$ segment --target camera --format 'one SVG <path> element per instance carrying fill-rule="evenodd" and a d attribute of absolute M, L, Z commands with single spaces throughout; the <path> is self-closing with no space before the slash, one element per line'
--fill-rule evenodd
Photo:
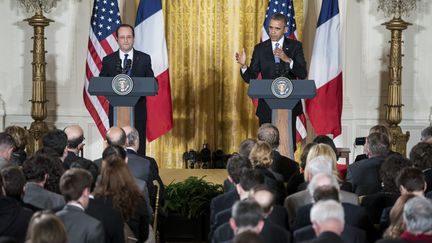
<path fill-rule="evenodd" d="M 355 144 L 357 146 L 362 146 L 364 145 L 366 141 L 366 137 L 358 137 L 356 138 L 355 139 L 354 145 Z"/>

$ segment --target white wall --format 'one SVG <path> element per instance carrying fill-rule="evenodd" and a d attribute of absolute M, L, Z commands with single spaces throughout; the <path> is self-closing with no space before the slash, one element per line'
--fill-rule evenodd
<path fill-rule="evenodd" d="M 340 7 L 342 14 L 343 39 L 344 85 L 343 129 L 342 142 L 344 146 L 351 147 L 355 137 L 367 135 L 368 128 L 384 118 L 383 105 L 386 101 L 386 85 L 390 32 L 380 24 L 387 20 L 382 13 L 376 13 L 377 1 L 363 0 L 340 0 Z M 85 156 L 91 159 L 99 158 L 102 147 L 102 140 L 82 101 L 82 90 L 83 86 L 89 22 L 93 1 L 59 1 L 57 7 L 46 16 L 55 20 L 46 29 L 47 92 L 48 102 L 48 121 L 61 129 L 68 124 L 79 124 L 84 128 L 86 140 Z M 0 1 L 0 19 L 3 35 L 0 41 L 2 57 L 0 61 L 0 123 L 1 127 L 13 124 L 29 126 L 32 120 L 30 116 L 31 79 L 32 41 L 32 28 L 23 19 L 30 16 L 19 7 L 16 1 L 5 1 Z M 430 23 L 432 23 L 432 1 L 421 1 L 421 9 L 406 19 L 413 24 L 404 33 L 402 92 L 404 104 L 402 130 L 411 132 L 408 148 L 412 147 L 419 140 L 421 129 L 430 124 L 432 117 L 432 98 L 429 94 L 432 90 L 432 83 L 429 79 L 432 75 L 431 61 L 432 49 L 428 43 L 432 37 Z"/>

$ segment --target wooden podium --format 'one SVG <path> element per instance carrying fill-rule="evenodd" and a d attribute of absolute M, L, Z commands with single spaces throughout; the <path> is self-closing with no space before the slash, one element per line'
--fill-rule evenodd
<path fill-rule="evenodd" d="M 285 98 L 279 98 L 274 95 L 272 91 L 272 84 L 274 80 L 251 80 L 249 84 L 248 95 L 252 98 L 259 98 L 264 100 L 272 110 L 272 124 L 278 128 L 280 136 L 279 152 L 283 155 L 287 156 L 292 159 L 294 159 L 294 143 L 292 134 L 292 121 L 291 123 L 292 110 L 301 99 L 308 98 L 313 98 L 316 94 L 315 82 L 312 80 L 291 80 L 292 84 L 292 90 L 290 95 Z"/>
<path fill-rule="evenodd" d="M 102 96 L 106 97 L 111 105 L 113 106 L 113 126 L 122 126 L 129 125 L 134 127 L 134 112 L 133 108 L 140 98 L 144 96 L 153 96 L 157 94 L 158 89 L 158 85 L 155 78 L 145 77 L 130 77 L 125 74 L 121 74 L 123 77 L 132 81 L 132 86 L 127 94 L 123 94 L 117 90 L 115 90 L 115 85 L 113 80 L 117 78 L 119 75 L 115 77 L 94 77 L 90 79 L 88 91 L 91 95 Z"/>

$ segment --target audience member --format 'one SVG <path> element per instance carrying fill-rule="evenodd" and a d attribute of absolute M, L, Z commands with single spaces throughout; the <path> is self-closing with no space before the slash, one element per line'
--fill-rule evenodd
<path fill-rule="evenodd" d="M 63 162 L 67 155 L 67 145 L 68 141 L 66 133 L 63 131 L 58 129 L 54 129 L 49 131 L 42 137 L 42 143 L 43 147 L 47 147 L 53 149 L 58 158 L 60 158 L 62 162 Z"/>
<path fill-rule="evenodd" d="M 314 243 L 323 242 L 321 243 L 329 242 L 336 243 L 340 242 L 343 243 L 343 240 L 341 239 L 341 235 L 344 229 L 345 224 L 344 215 L 344 211 L 341 205 L 337 202 L 333 200 L 328 200 L 317 202 L 312 208 L 310 214 L 310 218 L 317 237 L 317 238 L 308 242 Z"/>
<path fill-rule="evenodd" d="M 92 175 L 87 171 L 82 169 L 72 168 L 65 172 L 60 179 L 60 189 L 67 203 L 63 209 L 56 214 L 64 224 L 69 238 L 68 243 L 84 243 L 105 242 L 105 235 L 102 223 L 98 220 L 86 214 L 84 210 L 88 207 L 90 193 L 90 189 L 92 181 Z"/>
<path fill-rule="evenodd" d="M 387 215 L 391 208 L 397 199 L 400 195 L 399 187 L 396 184 L 395 178 L 400 172 L 403 168 L 407 167 L 412 166 L 412 162 L 404 157 L 397 153 L 393 153 L 386 158 L 380 167 L 379 172 L 382 189 L 378 192 L 372 194 L 366 195 L 362 197 L 361 206 L 365 208 L 369 214 L 371 219 L 374 224 L 379 224 L 381 220 L 380 219 L 384 212 L 385 211 Z M 383 227 L 387 227 L 384 224 Z"/>
<path fill-rule="evenodd" d="M 68 242 L 67 233 L 65 227 L 60 219 L 55 215 L 49 212 L 42 212 L 44 211 L 35 213 L 31 219 L 28 229 L 27 234 L 27 238 L 26 243 L 64 243 Z"/>
<path fill-rule="evenodd" d="M 78 160 L 82 160 L 85 159 L 80 157 L 80 153 L 82 150 L 84 146 L 83 142 L 85 138 L 84 139 L 83 129 L 78 125 L 70 125 L 66 127 L 63 130 L 67 137 L 67 155 L 64 160 L 63 165 L 65 169 L 69 169 L 72 163 Z"/>
<path fill-rule="evenodd" d="M 272 154 L 272 161 L 271 168 L 273 171 L 282 175 L 285 182 L 289 181 L 291 177 L 299 173 L 298 164 L 293 160 L 280 154 L 277 150 L 279 146 L 280 140 L 278 128 L 273 125 L 269 123 L 265 123 L 260 126 L 257 132 L 257 140 L 267 142 L 271 147 L 273 151 Z"/>
<path fill-rule="evenodd" d="M 354 163 L 348 166 L 347 175 L 347 181 L 352 184 L 353 192 L 360 196 L 365 195 L 372 194 L 381 191 L 381 184 L 379 174 L 379 169 L 384 160 L 389 152 L 389 139 L 386 135 L 379 133 L 371 133 L 366 139 L 365 149 L 368 156 L 368 158 Z"/>
<path fill-rule="evenodd" d="M 295 175 L 288 181 L 287 186 L 287 194 L 288 196 L 302 190 L 304 190 L 299 188 L 299 187 L 306 182 L 304 178 L 304 172 L 306 165 L 307 156 L 309 152 L 309 151 L 313 146 L 317 144 L 318 143 L 309 143 L 304 146 L 302 153 L 300 157 L 300 173 Z"/>
<path fill-rule="evenodd" d="M 253 147 L 256 143 L 257 141 L 256 139 L 248 138 L 244 140 L 240 143 L 239 150 L 239 154 L 244 157 L 247 158 L 249 158 L 250 153 Z"/>
<path fill-rule="evenodd" d="M 273 158 L 272 153 L 274 152 L 271 147 L 267 142 L 262 141 L 258 141 L 253 147 L 250 153 L 249 159 L 251 162 L 253 168 L 264 176 L 265 180 L 265 184 L 271 188 L 275 192 L 276 200 L 276 204 L 282 205 L 285 197 L 285 191 L 283 179 L 282 175 L 272 170 L 271 166 L 273 162 Z"/>
<path fill-rule="evenodd" d="M 148 203 L 148 199 L 139 190 L 130 171 L 127 167 L 124 160 L 124 155 L 119 154 L 125 153 L 124 149 L 120 146 L 113 145 L 108 147 L 104 150 L 100 177 L 94 191 L 94 199 L 87 211 L 91 215 L 101 220 L 103 224 L 113 230 L 112 232 L 106 232 L 111 235 L 112 240 L 121 235 L 120 227 L 124 227 L 122 223 L 119 227 L 118 223 L 122 222 L 126 222 L 138 240 L 138 242 L 144 242 L 148 237 L 150 216 Z M 113 215 L 118 215 L 118 210 L 123 220 L 119 222 L 113 219 L 110 214 L 98 210 L 102 208 L 107 211 L 113 212 Z"/>
<path fill-rule="evenodd" d="M 425 180 L 427 184 L 426 191 L 426 193 L 430 191 L 432 191 L 432 143 L 430 143 L 420 142 L 411 149 L 409 156 L 415 167 L 421 170 L 422 170 L 425 175 Z"/>
<path fill-rule="evenodd" d="M 417 196 L 409 200 L 408 200 L 404 206 L 403 213 L 403 224 L 405 225 L 405 229 L 402 233 L 398 239 L 384 239 L 377 242 L 379 243 L 406 242 L 427 243 L 432 242 L 432 201 L 425 198 Z"/>
<path fill-rule="evenodd" d="M 57 152 L 56 154 L 55 150 L 50 147 L 44 147 L 34 153 L 37 154 L 41 154 L 46 156 L 46 160 L 45 160 L 47 172 L 48 175 L 47 180 L 45 184 L 45 188 L 48 190 L 58 194 L 61 194 L 60 190 L 59 185 L 60 178 L 64 172 L 64 169 L 63 164 L 61 158 L 59 158 Z"/>
<path fill-rule="evenodd" d="M 70 165 L 70 168 L 80 168 L 86 170 L 91 173 L 92 177 L 91 193 L 94 190 L 99 173 L 99 169 L 95 163 L 87 159 L 78 157 L 77 159 L 73 161 Z"/>
<path fill-rule="evenodd" d="M 215 216 L 220 212 L 227 209 L 231 208 L 235 201 L 239 200 L 239 196 L 236 189 L 226 192 L 222 194 L 217 196 L 211 200 L 210 207 L 210 225 L 213 225 L 215 220 Z M 235 189 L 236 185 L 240 183 L 240 177 L 244 168 L 252 169 L 250 161 L 246 157 L 239 155 L 233 155 L 228 159 L 227 164 L 227 168 L 228 178 L 229 182 L 233 184 Z"/>
<path fill-rule="evenodd" d="M 391 135 L 387 127 L 383 125 L 375 125 L 369 129 L 369 133 L 368 134 L 376 133 L 380 133 L 385 135 L 389 138 L 389 142 L 391 145 Z M 368 156 L 365 151 L 366 147 L 364 147 L 364 154 L 357 155 L 354 161 L 355 162 L 368 158 Z M 390 150 L 389 153 L 395 153 Z"/>
<path fill-rule="evenodd" d="M 426 189 L 426 186 L 425 177 L 421 170 L 420 170 L 416 168 L 412 168 L 408 167 L 403 169 L 396 178 L 396 182 L 401 194 L 412 194 L 420 196 L 424 196 L 424 193 Z"/>
<path fill-rule="evenodd" d="M 233 207 L 231 217 L 228 223 L 221 225 L 215 232 L 212 242 L 224 242 L 229 241 L 234 238 L 234 236 L 246 231 L 251 231 L 259 234 L 260 238 L 263 242 L 282 242 L 291 243 L 291 237 L 290 233 L 281 227 L 269 221 L 264 219 L 260 206 L 254 200 L 248 199 L 235 202 Z"/>
<path fill-rule="evenodd" d="M 390 219 L 389 225 L 386 229 L 383 234 L 383 238 L 388 239 L 394 239 L 399 238 L 402 233 L 405 229 L 403 222 L 403 210 L 404 206 L 408 200 L 415 197 L 416 195 L 408 193 L 401 195 L 396 201 L 389 213 L 389 221 Z"/>
<path fill-rule="evenodd" d="M 263 215 L 266 221 L 269 221 L 283 228 L 288 229 L 289 225 L 288 224 L 288 214 L 285 208 L 279 205 L 275 205 L 275 199 L 274 192 L 269 188 L 265 185 L 261 184 L 252 188 L 252 197 L 261 207 L 263 211 Z"/>
<path fill-rule="evenodd" d="M 13 152 L 15 148 L 15 142 L 12 136 L 7 133 L 3 132 L 0 132 L 0 169 L 5 166 L 8 165 L 11 158 Z"/>
<path fill-rule="evenodd" d="M 150 170 L 148 178 L 146 181 L 150 198 L 149 198 L 153 209 L 155 209 L 156 198 L 157 188 L 153 185 L 153 181 L 157 180 L 159 187 L 159 208 L 161 208 L 164 203 L 165 193 L 165 189 L 164 184 L 159 174 L 159 169 L 155 159 L 151 157 L 139 155 L 136 151 L 139 151 L 140 144 L 140 140 L 138 131 L 134 127 L 126 126 L 122 128 L 124 130 L 126 137 L 126 146 L 128 161 L 128 166 L 131 171 L 139 171 L 144 167 L 141 165 L 149 163 L 150 167 Z M 134 172 L 131 173 L 138 178 L 140 178 L 138 173 L 134 174 Z"/>
<path fill-rule="evenodd" d="M 21 202 L 21 197 L 23 193 L 23 189 L 25 182 L 24 176 L 20 168 L 14 165 L 10 165 L 1 169 L 0 184 L 0 236 L 8 236 L 13 238 L 19 242 L 24 242 L 27 227 L 32 216 L 33 212 L 29 209 L 22 207 Z"/>
<path fill-rule="evenodd" d="M 242 170 L 240 177 L 239 182 L 236 186 L 236 190 L 238 194 L 240 200 L 245 200 L 248 198 L 250 198 L 253 192 L 252 189 L 256 186 L 264 183 L 264 176 L 256 170 L 246 168 Z M 214 221 L 211 225 L 209 235 L 209 239 L 212 239 L 213 234 L 218 227 L 225 223 L 229 221 L 230 216 L 232 212 L 232 208 L 231 207 L 216 213 Z"/>
<path fill-rule="evenodd" d="M 15 149 L 12 154 L 10 160 L 10 162 L 16 165 L 22 166 L 23 162 L 25 161 L 27 157 L 26 151 L 26 146 L 28 142 L 28 136 L 29 138 L 28 132 L 27 130 L 19 126 L 10 126 L 5 128 L 5 132 L 12 136 L 16 146 Z"/>
<path fill-rule="evenodd" d="M 432 126 L 431 126 L 424 128 L 421 133 L 421 141 L 424 142 L 431 144 L 432 142 Z"/>
<path fill-rule="evenodd" d="M 47 181 L 48 175 L 48 168 L 49 164 L 47 162 L 50 158 L 45 155 L 41 154 L 35 154 L 26 160 L 23 165 L 23 171 L 26 178 L 27 182 L 25 186 L 23 201 L 39 209 L 55 209 L 64 206 L 65 202 L 62 196 L 53 192 L 49 191 L 44 188 Z"/>

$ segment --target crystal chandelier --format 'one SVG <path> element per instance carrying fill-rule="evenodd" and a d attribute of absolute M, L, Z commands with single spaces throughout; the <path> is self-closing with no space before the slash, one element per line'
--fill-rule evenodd
<path fill-rule="evenodd" d="M 39 13 L 40 14 L 43 10 L 43 12 L 48 13 L 55 7 L 58 0 L 18 0 L 19 3 L 24 7 L 27 12 Z"/>
<path fill-rule="evenodd" d="M 402 16 L 409 16 L 411 11 L 412 11 L 416 9 L 416 2 L 419 0 L 378 0 L 378 11 L 382 11 L 386 17 L 392 16 L 396 18 L 400 18 Z"/>

